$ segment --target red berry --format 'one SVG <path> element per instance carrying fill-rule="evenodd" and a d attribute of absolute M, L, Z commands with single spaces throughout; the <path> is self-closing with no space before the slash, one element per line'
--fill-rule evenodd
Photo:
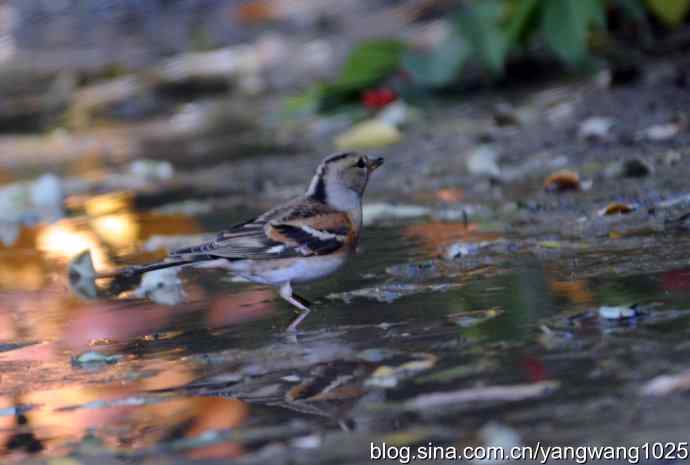
<path fill-rule="evenodd" d="M 392 90 L 388 88 L 380 88 L 378 89 L 373 89 L 365 91 L 362 95 L 362 102 L 367 108 L 374 109 L 379 109 L 384 107 L 397 99 L 397 94 Z"/>

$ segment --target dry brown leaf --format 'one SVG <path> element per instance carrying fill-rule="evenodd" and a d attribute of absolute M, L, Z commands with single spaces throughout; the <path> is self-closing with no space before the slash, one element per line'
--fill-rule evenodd
<path fill-rule="evenodd" d="M 598 216 L 606 216 L 623 214 L 627 214 L 632 212 L 636 210 L 636 207 L 634 205 L 618 202 L 612 202 L 604 208 L 598 211 Z"/>
<path fill-rule="evenodd" d="M 577 304 L 584 304 L 591 303 L 593 299 L 591 293 L 588 289 L 588 284 L 586 280 L 560 281 L 553 280 L 548 282 L 551 291 L 568 299 L 568 300 Z"/>
<path fill-rule="evenodd" d="M 233 13 L 234 18 L 243 24 L 260 24 L 276 20 L 279 17 L 280 13 L 278 6 L 275 1 L 267 0 L 252 0 L 254 1 L 245 2 L 239 5 Z"/>
<path fill-rule="evenodd" d="M 367 364 L 343 362 L 335 365 L 329 364 L 315 367 L 312 371 L 312 376 L 306 378 L 300 383 L 294 386 L 286 392 L 285 399 L 289 402 L 345 399 L 358 397 L 365 393 L 360 386 L 362 377 L 369 374 L 371 368 Z"/>
<path fill-rule="evenodd" d="M 547 177 L 544 182 L 544 187 L 547 192 L 560 192 L 572 190 L 577 191 L 581 189 L 581 183 L 580 178 L 577 172 L 570 170 L 558 170 Z"/>

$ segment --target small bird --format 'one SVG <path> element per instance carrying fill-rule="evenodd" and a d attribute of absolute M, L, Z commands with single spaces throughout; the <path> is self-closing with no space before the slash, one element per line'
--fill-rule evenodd
<path fill-rule="evenodd" d="M 371 158 L 358 152 L 343 152 L 328 156 L 319 165 L 305 193 L 299 197 L 276 207 L 253 219 L 220 232 L 214 240 L 198 245 L 173 251 L 166 260 L 148 265 L 128 267 L 114 273 L 104 274 L 96 277 L 134 276 L 155 270 L 178 266 L 221 267 L 252 282 L 278 287 L 280 296 L 303 312 L 289 326 L 288 330 L 294 330 L 310 311 L 310 303 L 292 291 L 292 284 L 307 282 L 326 277 L 338 270 L 355 251 L 362 227 L 362 197 L 371 175 L 384 161 L 382 157 Z"/>

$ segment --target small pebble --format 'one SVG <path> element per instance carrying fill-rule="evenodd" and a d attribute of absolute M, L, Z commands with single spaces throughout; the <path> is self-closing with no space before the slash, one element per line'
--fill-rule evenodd
<path fill-rule="evenodd" d="M 614 307 L 610 306 L 603 306 L 599 308 L 599 316 L 604 319 L 611 320 L 618 320 L 634 318 L 637 314 L 636 310 L 632 308 L 619 306 Z"/>
<path fill-rule="evenodd" d="M 578 137 L 583 140 L 596 141 L 601 141 L 609 138 L 614 123 L 611 118 L 596 116 L 584 120 L 580 125 L 578 132 Z"/>

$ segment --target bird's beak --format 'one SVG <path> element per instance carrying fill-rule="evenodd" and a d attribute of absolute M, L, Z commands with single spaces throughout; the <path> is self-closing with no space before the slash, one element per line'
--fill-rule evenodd
<path fill-rule="evenodd" d="M 369 172 L 373 172 L 374 171 L 384 163 L 384 158 L 382 157 L 377 157 L 375 158 L 369 159 L 368 166 Z"/>

